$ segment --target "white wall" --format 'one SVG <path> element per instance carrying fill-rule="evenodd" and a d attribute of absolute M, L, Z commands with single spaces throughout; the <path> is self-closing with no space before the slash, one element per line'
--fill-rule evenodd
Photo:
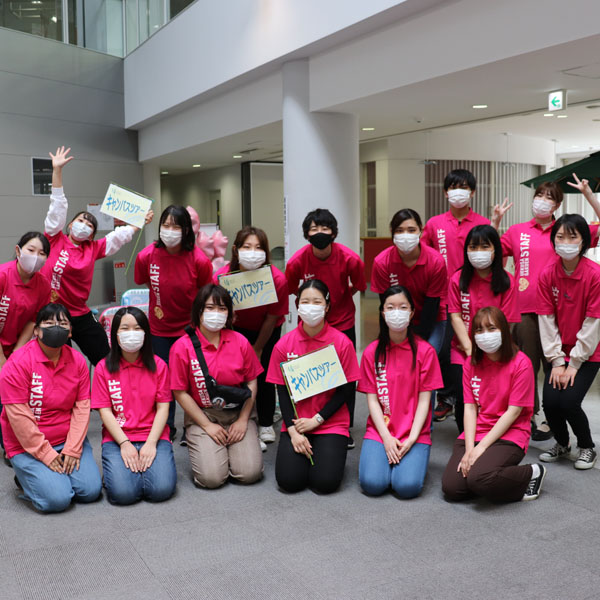
<path fill-rule="evenodd" d="M 279 163 L 252 163 L 251 168 L 251 220 L 253 225 L 264 230 L 268 236 L 270 248 L 284 246 L 284 222 L 283 199 L 283 165 Z"/>
<path fill-rule="evenodd" d="M 214 190 L 220 190 L 220 216 L 221 230 L 229 239 L 229 243 L 227 257 L 229 257 L 230 246 L 242 225 L 241 194 L 241 165 L 235 165 L 229 167 L 214 169 L 186 175 L 161 177 L 161 204 L 163 209 L 172 204 L 187 206 L 192 206 L 198 213 L 201 219 L 208 212 L 209 191 Z"/>
<path fill-rule="evenodd" d="M 31 157 L 45 157 L 59 145 L 71 146 L 75 159 L 64 170 L 64 188 L 69 201 L 69 218 L 91 203 L 101 203 L 110 182 L 114 181 L 135 190 L 142 190 L 141 166 L 137 162 L 137 134 L 123 130 L 123 67 L 120 59 L 46 39 L 3 29 L 0 35 L 0 88 L 3 92 L 0 107 L 0 198 L 3 208 L 0 224 L 0 261 L 10 260 L 19 237 L 28 230 L 42 230 L 48 203 L 48 197 L 32 195 Z M 111 259 L 97 262 L 89 305 L 108 302 L 112 286 Z M 128 259 L 133 248 L 133 241 L 113 258 Z M 133 268 L 128 279 L 133 284 Z"/>

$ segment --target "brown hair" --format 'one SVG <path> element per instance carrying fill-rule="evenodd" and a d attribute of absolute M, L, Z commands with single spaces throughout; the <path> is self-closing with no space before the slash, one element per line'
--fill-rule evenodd
<path fill-rule="evenodd" d="M 555 202 L 560 206 L 563 200 L 563 191 L 559 184 L 555 182 L 543 182 L 535 189 L 534 197 L 539 195 L 544 196 L 548 195 Z"/>
<path fill-rule="evenodd" d="M 501 331 L 502 337 L 502 344 L 499 350 L 500 354 L 500 362 L 508 362 L 516 355 L 518 348 L 513 342 L 510 330 L 510 327 L 504 314 L 498 307 L 493 306 L 489 306 L 480 309 L 474 317 L 471 326 L 471 337 L 472 349 L 471 364 L 476 365 L 483 359 L 484 352 L 475 344 L 475 331 L 487 321 L 491 322 Z"/>
<path fill-rule="evenodd" d="M 228 312 L 228 317 L 225 326 L 228 329 L 232 329 L 233 319 L 233 305 L 231 297 L 228 291 L 220 285 L 209 283 L 204 286 L 199 290 L 193 303 L 191 314 L 191 324 L 195 327 L 199 327 L 202 314 L 208 301 L 211 300 L 217 305 L 226 307 Z"/>
<path fill-rule="evenodd" d="M 270 252 L 268 239 L 266 233 L 261 229 L 250 225 L 246 225 L 237 233 L 232 248 L 232 257 L 229 268 L 230 273 L 231 272 L 240 270 L 238 250 L 250 235 L 254 235 L 258 238 L 261 248 L 265 253 L 265 265 L 270 263 Z"/>

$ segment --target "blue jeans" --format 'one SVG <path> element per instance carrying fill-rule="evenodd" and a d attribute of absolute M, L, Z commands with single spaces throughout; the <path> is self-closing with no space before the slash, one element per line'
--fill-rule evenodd
<path fill-rule="evenodd" d="M 100 496 L 102 485 L 99 469 L 94 460 L 91 446 L 86 438 L 80 460 L 80 467 L 69 475 L 54 472 L 43 463 L 27 453 L 22 453 L 12 457 L 11 462 L 16 476 L 23 489 L 22 498 L 31 501 L 34 507 L 40 511 L 46 513 L 63 511 L 68 508 L 73 499 L 85 503 L 94 501 Z M 59 453 L 63 449 L 64 443 L 53 447 Z"/>
<path fill-rule="evenodd" d="M 152 464 L 145 472 L 132 472 L 124 464 L 118 444 L 114 442 L 105 442 L 102 446 L 102 460 L 104 483 L 109 501 L 114 504 L 124 505 L 131 504 L 143 499 L 153 502 L 159 502 L 169 499 L 175 491 L 177 476 L 173 453 L 172 444 L 165 440 L 159 440 L 156 449 L 156 455 Z M 138 452 L 145 442 L 132 442 Z"/>
<path fill-rule="evenodd" d="M 359 466 L 359 482 L 364 492 L 374 496 L 381 495 L 391 487 L 394 492 L 402 498 L 407 499 L 416 497 L 421 493 L 427 470 L 431 445 L 420 443 L 415 444 L 397 465 L 390 465 L 383 444 L 377 441 L 364 438 L 361 452 Z"/>
<path fill-rule="evenodd" d="M 180 338 L 178 337 L 169 337 L 152 335 L 151 337 L 153 352 L 168 364 L 170 351 L 175 342 Z M 176 402 L 172 396 L 169 406 L 169 413 L 167 421 L 172 437 L 175 430 L 174 424 L 176 408 Z"/>

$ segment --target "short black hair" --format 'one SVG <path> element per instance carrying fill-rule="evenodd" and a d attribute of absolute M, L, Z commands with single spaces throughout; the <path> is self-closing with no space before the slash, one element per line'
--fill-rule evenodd
<path fill-rule="evenodd" d="M 422 220 L 419 214 L 414 210 L 409 208 L 405 208 L 398 211 L 394 214 L 390 223 L 390 229 L 393 236 L 395 230 L 405 221 L 411 219 L 415 220 L 420 230 L 423 230 Z"/>
<path fill-rule="evenodd" d="M 181 227 L 182 231 L 181 248 L 186 251 L 192 251 L 195 246 L 195 236 L 190 215 L 185 207 L 176 205 L 170 205 L 163 210 L 160 217 L 159 224 L 159 232 L 161 227 L 170 215 L 175 224 Z M 159 234 L 159 238 L 155 243 L 156 248 L 166 248 L 165 244 L 161 240 Z"/>
<path fill-rule="evenodd" d="M 554 248 L 555 246 L 555 238 L 558 231 L 562 226 L 569 233 L 573 233 L 578 232 L 582 238 L 582 246 L 579 255 L 580 258 L 585 254 L 590 247 L 591 243 L 591 236 L 589 226 L 586 220 L 580 214 L 563 214 L 553 225 L 551 232 L 551 241 Z"/>
<path fill-rule="evenodd" d="M 308 213 L 303 222 L 302 226 L 305 239 L 308 239 L 308 233 L 312 224 L 319 225 L 330 228 L 335 239 L 338 234 L 338 224 L 334 215 L 327 209 L 318 208 Z"/>
<path fill-rule="evenodd" d="M 201 316 L 209 299 L 213 299 L 215 304 L 226 307 L 228 311 L 228 316 L 225 327 L 231 329 L 233 321 L 233 303 L 229 292 L 222 286 L 210 283 L 199 289 L 193 303 L 191 315 L 191 324 L 195 327 L 199 327 Z"/>
<path fill-rule="evenodd" d="M 55 318 L 60 322 L 60 318 L 64 316 L 72 326 L 72 318 L 70 313 L 66 307 L 59 303 L 50 303 L 42 307 L 36 316 L 35 327 L 39 327 L 42 322 Z"/>
<path fill-rule="evenodd" d="M 94 237 L 97 231 L 98 227 L 98 222 L 96 217 L 91 213 L 87 211 L 80 211 L 71 220 L 68 225 L 71 225 L 80 215 L 91 224 L 93 228 L 93 232 L 92 237 Z"/>
<path fill-rule="evenodd" d="M 38 239 L 42 244 L 43 250 L 47 256 L 50 254 L 50 244 L 48 240 L 44 234 L 40 232 L 35 231 L 31 231 L 22 235 L 17 244 L 21 248 L 33 239 Z"/>
<path fill-rule="evenodd" d="M 325 300 L 327 305 L 330 305 L 330 293 L 327 285 L 322 281 L 318 279 L 311 279 L 309 280 L 305 280 L 299 288 L 297 295 L 298 302 L 303 291 L 307 289 L 313 288 L 319 291 L 323 296 Z"/>
<path fill-rule="evenodd" d="M 123 317 L 127 314 L 132 315 L 144 332 L 144 342 L 140 352 L 141 359 L 145 367 L 151 372 L 156 372 L 156 364 L 152 347 L 150 327 L 148 319 L 145 313 L 140 309 L 134 306 L 126 306 L 120 308 L 113 317 L 111 328 L 111 349 L 105 360 L 106 367 L 109 373 L 114 373 L 118 371 L 120 366 L 120 359 L 122 356 L 122 351 L 118 342 L 117 333 Z"/>
<path fill-rule="evenodd" d="M 444 190 L 447 191 L 452 188 L 459 187 L 463 185 L 467 185 L 471 191 L 475 191 L 476 187 L 476 179 L 472 173 L 465 169 L 456 169 L 449 172 L 444 179 Z"/>

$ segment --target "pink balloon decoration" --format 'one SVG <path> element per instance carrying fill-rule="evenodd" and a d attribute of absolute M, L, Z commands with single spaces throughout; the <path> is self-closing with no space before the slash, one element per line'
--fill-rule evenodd
<path fill-rule="evenodd" d="M 195 236 L 196 244 L 212 262 L 214 272 L 228 263 L 224 258 L 227 249 L 228 239 L 219 229 L 209 237 L 205 232 L 200 230 L 200 220 L 198 215 L 194 208 L 188 205 L 187 210 L 190 215 L 192 222 L 192 226 Z"/>

